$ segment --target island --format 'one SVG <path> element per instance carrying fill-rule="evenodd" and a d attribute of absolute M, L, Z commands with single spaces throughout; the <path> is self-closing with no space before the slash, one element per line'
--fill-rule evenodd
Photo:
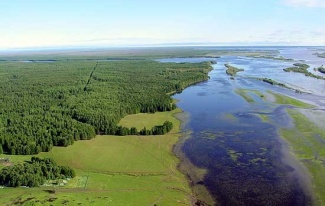
<path fill-rule="evenodd" d="M 316 75 L 308 71 L 308 69 L 310 66 L 306 64 L 298 63 L 294 63 L 293 66 L 295 67 L 290 67 L 283 69 L 283 71 L 288 72 L 293 72 L 305 74 L 305 76 L 314 77 L 312 78 L 320 79 L 324 79 L 324 77 Z"/>
<path fill-rule="evenodd" d="M 232 66 L 229 64 L 225 64 L 226 69 L 227 67 L 226 73 L 231 76 L 234 77 L 232 76 L 236 76 L 237 72 L 244 71 L 244 69 L 242 69 Z"/>
<path fill-rule="evenodd" d="M 325 68 L 322 64 L 322 66 L 318 67 L 316 70 L 320 72 L 325 74 Z"/>

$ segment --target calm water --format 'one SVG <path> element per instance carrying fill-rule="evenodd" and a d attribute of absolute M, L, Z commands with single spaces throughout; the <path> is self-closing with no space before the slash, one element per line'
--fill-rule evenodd
<path fill-rule="evenodd" d="M 242 97 L 235 93 L 236 88 L 247 89 L 252 89 L 261 91 L 272 90 L 303 99 L 309 100 L 322 105 L 324 81 L 309 78 L 299 74 L 283 72 L 283 68 L 290 66 L 294 63 L 267 59 L 261 59 L 233 56 L 228 56 L 215 59 L 200 58 L 182 59 L 164 59 L 163 62 L 196 62 L 214 60 L 218 62 L 210 73 L 210 80 L 185 89 L 182 93 L 173 97 L 179 100 L 178 106 L 190 115 L 189 121 L 185 126 L 184 130 L 193 132 L 180 147 L 185 158 L 189 159 L 192 164 L 207 171 L 203 179 L 195 183 L 203 185 L 207 188 L 218 203 L 222 205 L 311 205 L 311 199 L 306 182 L 310 181 L 301 172 L 296 161 L 286 155 L 288 149 L 278 135 L 277 131 L 281 127 L 291 127 L 290 119 L 285 112 L 285 106 L 265 102 L 257 95 L 250 93 L 256 102 L 248 104 Z M 275 87 L 259 81 L 249 78 L 250 76 L 259 77 L 266 77 L 310 91 L 318 95 L 304 94 L 300 95 L 291 90 Z M 246 69 L 232 81 L 225 73 L 225 62 Z M 308 60 L 301 52 L 283 50 L 281 55 L 292 58 Z M 258 114 L 266 114 L 271 121 L 267 123 L 262 121 Z M 321 59 L 317 64 L 325 61 L 325 59 Z"/>

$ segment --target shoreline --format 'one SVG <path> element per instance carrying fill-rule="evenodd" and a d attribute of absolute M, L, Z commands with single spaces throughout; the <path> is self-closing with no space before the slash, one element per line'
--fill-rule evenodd
<path fill-rule="evenodd" d="M 325 182 L 322 177 L 325 170 L 322 163 L 325 158 L 323 152 L 324 148 L 322 148 L 324 140 L 325 130 L 320 126 L 324 123 L 317 121 L 321 120 L 325 121 L 325 117 L 320 115 L 313 110 L 307 109 L 296 108 L 286 111 L 290 117 L 292 122 L 296 126 L 292 129 L 287 129 L 281 128 L 279 131 L 281 138 L 287 143 L 288 147 L 288 153 L 291 153 L 294 157 L 299 163 L 301 168 L 305 168 L 305 175 L 307 175 L 310 180 L 310 188 L 306 188 L 312 192 L 313 203 L 316 205 L 323 205 L 325 201 L 325 198 L 323 190 L 325 185 Z"/>
<path fill-rule="evenodd" d="M 191 138 L 191 134 L 192 134 L 191 130 L 184 130 L 190 118 L 190 114 L 180 109 L 179 113 L 174 114 L 174 117 L 180 122 L 179 131 L 179 138 L 177 142 L 173 145 L 172 152 L 178 159 L 179 161 L 177 168 L 186 178 L 189 186 L 192 192 L 192 197 L 191 195 L 192 202 L 192 206 L 197 204 L 202 205 L 215 205 L 216 203 L 214 199 L 208 190 L 205 186 L 196 184 L 198 182 L 202 180 L 205 174 L 205 170 L 197 167 L 193 165 L 190 161 L 184 154 L 181 148 L 184 142 L 189 138 Z"/>
<path fill-rule="evenodd" d="M 200 170 L 200 169 L 193 165 L 190 161 L 184 154 L 181 149 L 182 146 L 186 139 L 191 138 L 191 130 L 185 131 L 185 128 L 190 118 L 190 114 L 179 107 L 177 107 L 180 111 L 172 116 L 179 122 L 178 135 L 179 133 L 178 140 L 173 146 L 171 150 L 172 154 L 178 159 L 177 169 L 180 173 L 184 175 L 187 181 L 192 193 L 190 198 L 192 202 L 190 203 L 193 205 L 199 204 L 200 205 L 216 205 L 217 203 L 206 187 L 202 185 L 195 184 L 194 182 L 198 182 L 202 180 L 205 173 L 205 171 L 202 171 L 203 169 L 197 173 L 197 171 L 194 171 L 195 169 Z M 191 83 L 181 90 L 180 93 L 191 86 L 197 85 L 197 84 L 208 81 L 210 78 L 209 74 L 214 68 L 212 63 L 210 61 L 210 68 L 207 74 L 207 78 L 203 80 Z M 180 101 L 172 96 L 180 92 L 175 91 L 168 93 L 175 103 Z"/>
<path fill-rule="evenodd" d="M 304 198 L 308 198 L 311 204 L 314 205 L 316 201 L 315 195 L 316 193 L 313 187 L 314 185 L 312 181 L 312 176 L 309 170 L 308 169 L 299 158 L 296 153 L 292 150 L 292 143 L 288 141 L 287 140 L 282 134 L 281 131 L 283 128 L 277 126 L 277 134 L 281 147 L 281 162 L 286 165 L 294 169 L 293 170 L 290 175 L 289 173 L 288 179 L 294 179 L 302 189 L 303 192 L 306 197 Z M 284 109 L 284 113 L 289 117 L 288 124 L 290 124 L 293 126 L 289 128 L 291 129 L 296 129 L 296 125 L 294 125 L 292 117 L 288 112 L 287 109 Z"/>

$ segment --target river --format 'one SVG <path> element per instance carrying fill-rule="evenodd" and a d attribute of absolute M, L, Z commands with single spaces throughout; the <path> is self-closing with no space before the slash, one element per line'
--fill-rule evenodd
<path fill-rule="evenodd" d="M 188 118 L 183 125 L 184 138 L 176 147 L 176 152 L 182 161 L 181 166 L 191 180 L 194 191 L 203 193 L 200 188 L 204 187 L 212 197 L 212 201 L 207 198 L 201 199 L 201 204 L 234 205 L 313 205 L 313 197 L 310 178 L 296 158 L 292 156 L 287 145 L 279 135 L 278 128 L 289 128 L 293 126 L 285 109 L 290 106 L 276 104 L 262 99 L 258 94 L 272 91 L 310 102 L 320 107 L 325 106 L 322 100 L 325 95 L 324 90 L 325 86 L 324 81 L 306 77 L 302 74 L 284 72 L 283 68 L 289 67 L 294 63 L 303 60 L 315 67 L 324 64 L 325 60 L 310 54 L 313 50 L 298 47 L 279 49 L 281 56 L 295 59 L 295 62 L 282 61 L 271 59 L 229 55 L 218 58 L 184 58 L 162 59 L 161 62 L 186 62 L 217 61 L 209 75 L 209 80 L 187 88 L 182 93 L 172 96 L 179 101 L 178 105 L 184 112 Z M 297 94 L 292 90 L 268 84 L 250 77 L 270 78 L 296 88 L 302 89 L 313 94 Z M 226 75 L 224 64 L 228 63 L 246 70 L 233 79 Z M 247 102 L 242 96 L 238 95 L 238 90 L 249 92 L 253 102 Z M 263 120 L 262 116 L 266 117 L 268 121 Z M 198 194 L 199 199 L 203 196 Z"/>

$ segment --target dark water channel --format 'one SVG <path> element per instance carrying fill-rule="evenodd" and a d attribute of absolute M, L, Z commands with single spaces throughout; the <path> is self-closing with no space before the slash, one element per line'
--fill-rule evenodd
<path fill-rule="evenodd" d="M 187 158 L 195 167 L 207 170 L 203 179 L 194 183 L 194 185 L 204 185 L 208 190 L 218 205 L 312 205 L 312 198 L 308 187 L 308 181 L 296 160 L 289 155 L 288 147 L 279 136 L 278 129 L 292 127 L 290 118 L 285 111 L 286 106 L 264 101 L 260 96 L 253 92 L 249 93 L 255 102 L 249 103 L 234 91 L 238 88 L 242 89 L 257 90 L 261 92 L 272 90 L 293 96 L 297 94 L 290 90 L 272 86 L 262 82 L 241 75 L 232 80 L 225 73 L 224 63 L 230 63 L 245 69 L 244 73 L 262 77 L 276 76 L 284 68 L 292 63 L 263 59 L 254 60 L 247 58 L 229 56 L 215 59 L 218 63 L 210 73 L 210 80 L 187 88 L 181 94 L 177 94 L 173 97 L 179 100 L 178 105 L 183 111 L 189 114 L 189 118 L 183 130 L 192 132 L 181 145 L 181 151 L 183 158 Z M 171 59 L 162 61 L 187 62 L 197 62 L 205 59 Z M 259 114 L 267 117 L 270 121 L 263 121 Z"/>

